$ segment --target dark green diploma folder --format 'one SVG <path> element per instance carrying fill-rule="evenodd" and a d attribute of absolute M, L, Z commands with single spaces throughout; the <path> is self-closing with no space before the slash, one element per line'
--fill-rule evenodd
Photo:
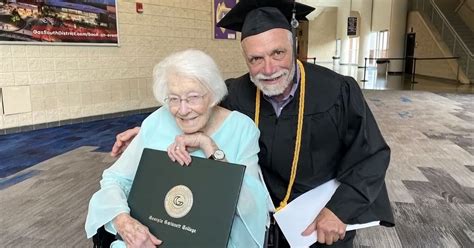
<path fill-rule="evenodd" d="M 128 200 L 132 216 L 148 227 L 153 234 L 164 242 L 160 247 L 166 248 L 185 247 L 222 248 L 227 246 L 233 220 L 245 171 L 245 166 L 194 157 L 190 166 L 184 167 L 170 160 L 166 152 L 149 149 L 144 149 Z"/>

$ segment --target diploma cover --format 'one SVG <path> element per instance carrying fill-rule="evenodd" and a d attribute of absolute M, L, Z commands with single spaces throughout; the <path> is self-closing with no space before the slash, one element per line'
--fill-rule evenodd
<path fill-rule="evenodd" d="M 190 166 L 182 166 L 178 163 L 171 161 L 166 152 L 146 148 L 143 152 L 128 199 L 128 203 L 131 210 L 130 215 L 149 228 L 154 235 L 163 241 L 162 247 L 226 247 L 228 242 L 246 166 L 206 159 L 193 157 Z"/>

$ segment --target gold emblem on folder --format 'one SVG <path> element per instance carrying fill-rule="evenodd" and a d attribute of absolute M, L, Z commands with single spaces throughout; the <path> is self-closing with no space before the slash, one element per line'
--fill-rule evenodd
<path fill-rule="evenodd" d="M 165 209 L 169 216 L 176 218 L 181 218 L 188 214 L 192 207 L 193 203 L 193 195 L 191 190 L 187 186 L 183 185 L 177 185 L 169 190 L 165 197 L 164 203 Z"/>

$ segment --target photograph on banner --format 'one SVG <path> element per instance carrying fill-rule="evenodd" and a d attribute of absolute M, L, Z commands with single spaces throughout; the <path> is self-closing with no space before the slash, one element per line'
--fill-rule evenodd
<path fill-rule="evenodd" d="M 103 45 L 118 46 L 118 41 L 116 0 L 18 0 L 0 0 L 0 43 L 3 43 L 68 44 Z"/>
<path fill-rule="evenodd" d="M 235 0 L 213 0 L 213 21 L 214 39 L 236 39 L 236 32 L 232 30 L 230 30 L 216 26 L 217 23 L 235 6 L 237 1 Z"/>

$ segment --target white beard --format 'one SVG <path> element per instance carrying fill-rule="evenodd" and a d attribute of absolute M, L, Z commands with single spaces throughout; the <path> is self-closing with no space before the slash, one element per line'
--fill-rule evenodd
<path fill-rule="evenodd" d="M 258 74 L 254 77 L 250 76 L 251 81 L 267 96 L 276 96 L 282 94 L 292 81 L 294 74 L 294 65 L 291 71 L 287 70 L 288 69 L 283 69 L 269 76 L 266 76 L 261 73 Z M 270 80 L 281 76 L 280 82 L 276 84 L 266 84 L 264 80 Z"/>

